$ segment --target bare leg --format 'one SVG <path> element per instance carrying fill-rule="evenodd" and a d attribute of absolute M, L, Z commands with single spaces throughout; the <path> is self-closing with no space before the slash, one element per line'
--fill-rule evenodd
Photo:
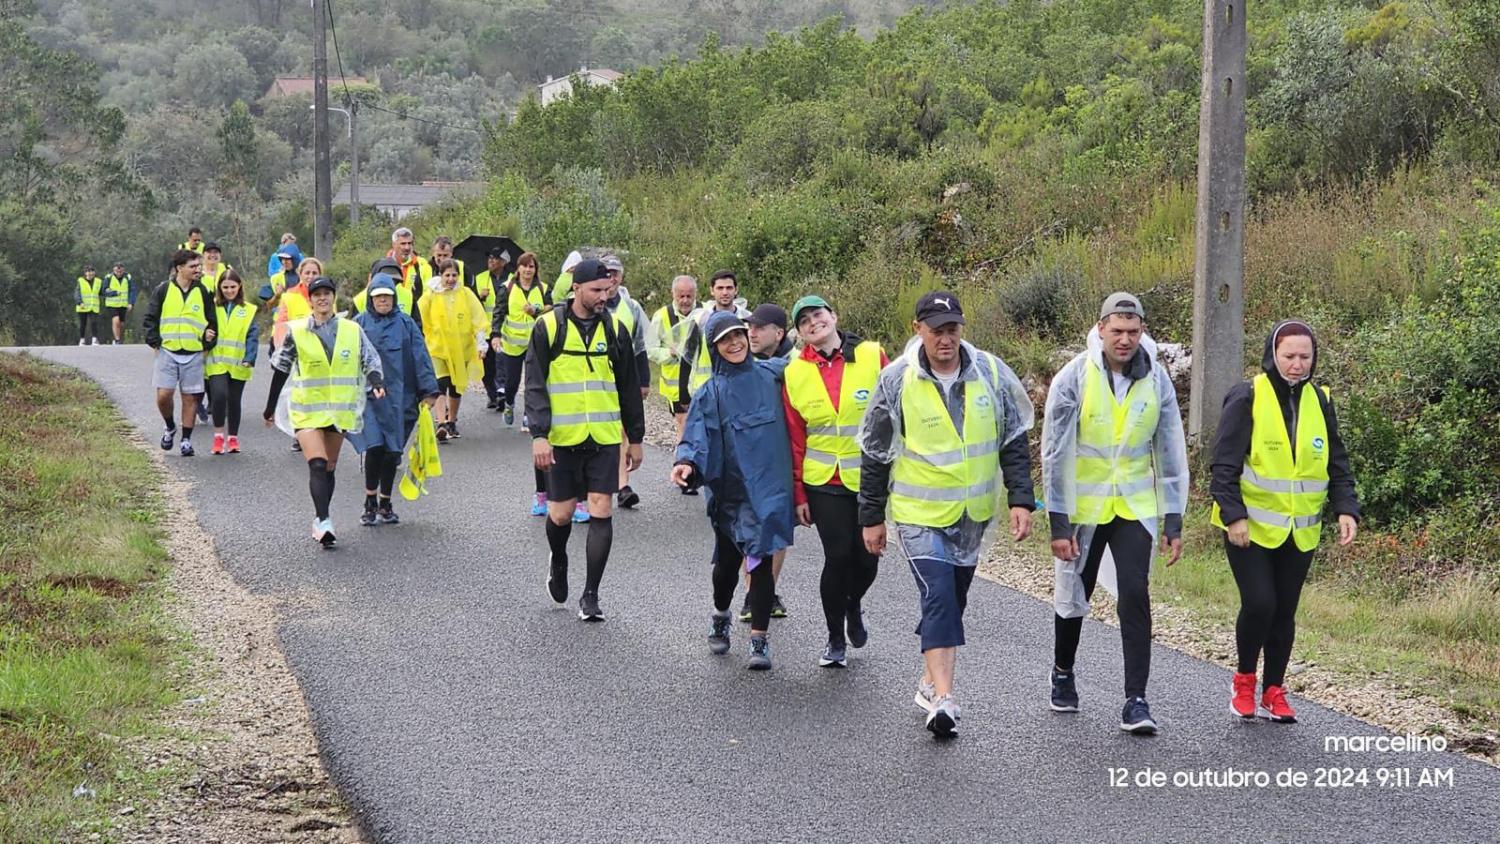
<path fill-rule="evenodd" d="M 937 697 L 951 695 L 953 690 L 953 681 L 957 650 L 957 647 L 932 648 L 923 653 L 924 663 L 923 681 L 932 683 Z"/>

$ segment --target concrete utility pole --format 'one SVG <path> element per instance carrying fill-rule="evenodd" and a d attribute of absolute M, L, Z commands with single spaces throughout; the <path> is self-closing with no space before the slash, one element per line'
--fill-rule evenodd
<path fill-rule="evenodd" d="M 314 30 L 313 37 L 315 189 L 314 227 L 314 256 L 325 262 L 331 258 L 332 236 L 332 204 L 330 148 L 328 109 L 326 38 L 327 22 L 326 0 L 311 0 L 314 11 Z"/>
<path fill-rule="evenodd" d="M 1217 427 L 1225 395 L 1243 376 L 1244 330 L 1245 93 L 1246 40 L 1245 0 L 1205 0 L 1196 221 L 1191 397 L 1188 423 L 1190 440 L 1207 446 Z"/>

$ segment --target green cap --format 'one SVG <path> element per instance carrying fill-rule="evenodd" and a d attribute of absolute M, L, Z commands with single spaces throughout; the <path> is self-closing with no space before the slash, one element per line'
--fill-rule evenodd
<path fill-rule="evenodd" d="M 829 310 L 833 310 L 826 300 L 819 296 L 815 295 L 806 295 L 797 300 L 792 309 L 791 314 L 792 325 L 796 326 L 800 318 L 800 314 L 804 309 L 821 307 Z"/>

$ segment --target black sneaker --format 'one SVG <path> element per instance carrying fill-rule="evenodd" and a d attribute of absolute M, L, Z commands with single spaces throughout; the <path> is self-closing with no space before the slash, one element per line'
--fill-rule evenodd
<path fill-rule="evenodd" d="M 1076 713 L 1080 711 L 1079 698 L 1075 683 L 1075 676 L 1073 670 L 1061 671 L 1054 666 L 1051 672 L 1051 689 L 1050 706 L 1053 711 L 1058 712 Z"/>
<path fill-rule="evenodd" d="M 291 446 L 291 451 L 300 453 L 302 451 L 302 447 L 300 446 L 300 442 L 294 440 Z"/>
<path fill-rule="evenodd" d="M 731 614 L 727 611 L 711 613 L 711 628 L 708 638 L 711 653 L 715 655 L 722 655 L 727 654 L 731 647 L 730 635 L 732 624 Z"/>
<path fill-rule="evenodd" d="M 391 501 L 388 499 L 379 504 L 377 512 L 377 517 L 380 524 L 385 525 L 394 525 L 400 523 L 400 519 L 394 511 Z"/>
<path fill-rule="evenodd" d="M 497 397 L 492 396 L 488 398 L 486 409 L 493 410 L 499 410 L 500 403 Z"/>
<path fill-rule="evenodd" d="M 165 451 L 170 451 L 173 447 L 176 434 L 176 427 L 166 429 L 160 440 L 160 448 Z"/>
<path fill-rule="evenodd" d="M 851 602 L 846 614 L 846 633 L 848 644 L 855 648 L 863 648 L 868 640 L 868 631 L 863 622 L 862 608 L 858 602 Z"/>
<path fill-rule="evenodd" d="M 455 422 L 449 422 L 447 426 L 448 428 L 448 437 L 455 440 L 460 439 L 462 435 L 460 433 Z"/>
<path fill-rule="evenodd" d="M 640 502 L 640 497 L 628 484 L 619 490 L 618 497 L 618 503 L 621 508 L 628 509 L 634 509 Z"/>
<path fill-rule="evenodd" d="M 360 518 L 360 526 L 375 526 L 377 523 L 377 510 L 374 502 L 366 502 Z"/>
<path fill-rule="evenodd" d="M 695 496 L 699 495 L 698 489 L 690 487 L 679 487 L 680 494 L 686 496 Z"/>
<path fill-rule="evenodd" d="M 830 640 L 827 644 L 823 653 L 817 662 L 820 667 L 838 667 L 842 668 L 847 666 L 847 653 L 845 643 Z"/>
<path fill-rule="evenodd" d="M 566 603 L 568 592 L 568 562 L 565 556 L 559 560 L 555 555 L 549 558 L 549 575 L 547 581 L 547 587 L 549 595 L 553 601 L 559 604 Z"/>
<path fill-rule="evenodd" d="M 787 617 L 788 613 L 779 595 L 774 595 L 770 614 L 771 618 L 782 619 Z"/>
<path fill-rule="evenodd" d="M 739 621 L 743 623 L 749 623 L 752 617 L 752 613 L 748 595 L 747 595 L 738 614 Z"/>
<path fill-rule="evenodd" d="M 600 607 L 597 594 L 585 592 L 580 596 L 578 615 L 579 619 L 588 622 L 602 622 L 606 619 Z"/>
<path fill-rule="evenodd" d="M 435 427 L 435 438 L 440 444 L 448 442 L 449 437 L 448 428 L 447 423 L 438 423 Z"/>
<path fill-rule="evenodd" d="M 1136 735 L 1156 735 L 1159 731 L 1159 727 L 1151 715 L 1148 703 L 1144 697 L 1133 697 L 1127 699 L 1123 708 L 1120 729 Z"/>

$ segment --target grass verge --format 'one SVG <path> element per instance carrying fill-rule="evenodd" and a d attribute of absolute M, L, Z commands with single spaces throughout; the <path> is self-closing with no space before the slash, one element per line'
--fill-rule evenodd
<path fill-rule="evenodd" d="M 110 808 L 143 788 L 146 780 L 121 748 L 132 738 L 152 731 L 151 716 L 172 697 L 172 666 L 178 652 L 162 610 L 162 579 L 168 565 L 156 514 L 160 502 L 156 476 L 145 453 L 128 443 L 129 427 L 97 386 L 73 370 L 22 355 L 0 354 L 0 478 L 0 645 L 0 842 L 71 839 L 110 828 Z"/>

